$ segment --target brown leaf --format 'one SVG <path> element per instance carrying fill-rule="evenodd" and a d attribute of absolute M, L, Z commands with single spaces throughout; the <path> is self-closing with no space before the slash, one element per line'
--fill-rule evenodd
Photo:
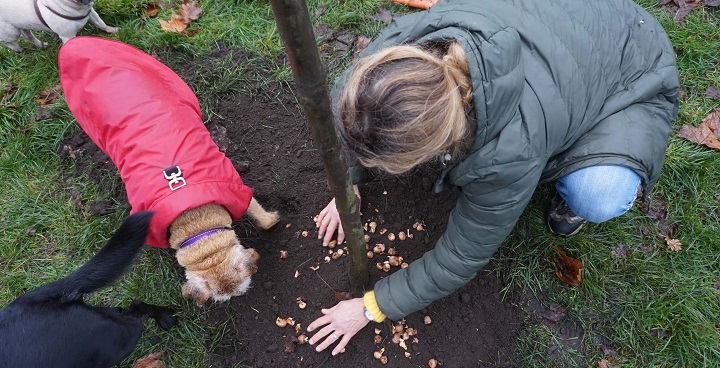
<path fill-rule="evenodd" d="M 61 84 L 54 85 L 56 86 L 49 87 L 35 95 L 36 101 L 41 105 L 45 105 L 54 103 L 56 99 L 58 99 L 62 93 L 62 88 Z"/>
<path fill-rule="evenodd" d="M 139 359 L 134 363 L 132 368 L 165 368 L 164 363 L 160 360 L 161 352 L 155 352 L 149 354 L 144 357 Z"/>
<path fill-rule="evenodd" d="M 557 247 L 553 246 L 552 249 L 556 250 L 560 254 L 561 258 L 553 258 L 553 260 L 558 278 L 562 281 L 573 286 L 579 286 L 581 282 L 581 270 L 583 266 L 580 261 L 566 255 L 564 251 Z"/>
<path fill-rule="evenodd" d="M 173 12 L 169 21 L 159 20 L 162 31 L 180 33 L 191 36 L 197 33 L 200 29 L 187 30 L 188 25 L 194 20 L 198 19 L 202 11 L 195 2 L 190 2 L 184 1 L 177 13 Z"/>
<path fill-rule="evenodd" d="M 34 117 L 35 121 L 47 120 L 53 118 L 54 114 L 48 109 L 44 106 L 40 106 Z"/>
<path fill-rule="evenodd" d="M 667 245 L 669 249 L 675 252 L 678 252 L 682 250 L 682 244 L 678 239 L 666 238 L 665 240 Z"/>
<path fill-rule="evenodd" d="M 712 99 L 720 99 L 720 91 L 717 87 L 713 86 L 711 86 L 707 88 L 705 92 L 708 97 Z M 720 0 L 717 1 L 720 3 Z"/>
<path fill-rule="evenodd" d="M 543 318 L 550 321 L 555 323 L 559 322 L 567 316 L 567 307 L 554 303 L 549 305 L 547 309 L 543 310 L 542 314 Z"/>
<path fill-rule="evenodd" d="M 661 235 L 664 237 L 669 238 L 673 238 L 678 228 L 678 226 L 676 222 L 666 219 L 661 219 L 658 223 L 658 227 Z"/>
<path fill-rule="evenodd" d="M 9 84 L 4 85 L 1 91 L 0 92 L 0 105 L 6 105 L 6 104 L 12 97 L 18 89 L 16 85 L 12 83 L 7 83 Z"/>
<path fill-rule="evenodd" d="M 318 9 L 317 9 L 314 14 L 316 19 L 323 15 L 327 11 L 327 7 L 322 7 Z"/>
<path fill-rule="evenodd" d="M 354 57 L 357 58 L 359 54 L 360 53 L 370 44 L 371 40 L 372 39 L 368 37 L 363 35 L 361 35 L 356 38 L 355 43 L 355 50 Z"/>
<path fill-rule="evenodd" d="M 187 29 L 182 33 L 185 34 L 187 36 L 192 36 L 196 34 L 201 30 L 202 30 L 202 27 L 197 27 L 192 29 Z"/>
<path fill-rule="evenodd" d="M 666 218 L 667 213 L 667 206 L 664 200 L 657 198 L 653 198 L 650 202 L 642 205 L 641 208 L 642 211 L 647 214 L 648 217 L 654 220 L 658 220 Z"/>
<path fill-rule="evenodd" d="M 335 298 L 335 300 L 338 302 L 352 299 L 352 296 L 350 292 L 341 292 L 336 291 L 334 292 Z"/>
<path fill-rule="evenodd" d="M 392 13 L 387 9 L 383 7 L 380 7 L 377 12 L 377 13 L 372 16 L 372 18 L 383 23 L 387 25 L 391 23 L 393 16 L 392 18 Z"/>
<path fill-rule="evenodd" d="M 720 291 L 720 281 L 717 281 L 713 286 L 716 290 Z"/>
<path fill-rule="evenodd" d="M 720 140 L 718 140 L 720 133 L 720 109 L 716 109 L 703 119 L 698 127 L 695 127 L 685 124 L 676 132 L 677 136 L 684 138 L 698 144 L 704 145 L 715 150 L 720 150 Z"/>
<path fill-rule="evenodd" d="M 182 17 L 176 14 L 172 14 L 170 21 L 159 20 L 160 25 L 162 30 L 168 32 L 182 33 L 187 27 L 187 23 L 184 22 Z"/>
<path fill-rule="evenodd" d="M 150 3 L 149 5 L 148 3 L 144 12 L 144 17 L 151 18 L 156 17 L 160 10 L 160 6 L 157 4 Z"/>
<path fill-rule="evenodd" d="M 284 352 L 289 353 L 293 353 L 295 350 L 295 343 L 297 342 L 297 338 L 293 335 L 288 335 L 284 340 Z"/>
<path fill-rule="evenodd" d="M 709 1 L 705 1 L 702 3 L 706 6 L 715 7 L 720 7 L 720 0 L 710 0 Z"/>
<path fill-rule="evenodd" d="M 618 245 L 614 246 L 611 246 L 611 253 L 612 257 L 617 258 L 627 258 L 628 248 L 626 245 Z"/>
<path fill-rule="evenodd" d="M 683 0 L 679 0 L 678 3 L 679 7 L 677 11 L 674 19 L 677 21 L 684 19 L 689 13 L 700 5 L 700 2 L 696 0 L 688 0 L 690 1 Z"/>
<path fill-rule="evenodd" d="M 197 20 L 202 12 L 202 10 L 198 7 L 196 2 L 189 2 L 191 3 L 184 2 L 181 6 L 180 11 L 179 9 L 179 14 L 183 16 L 186 20 L 188 24 L 193 20 Z"/>

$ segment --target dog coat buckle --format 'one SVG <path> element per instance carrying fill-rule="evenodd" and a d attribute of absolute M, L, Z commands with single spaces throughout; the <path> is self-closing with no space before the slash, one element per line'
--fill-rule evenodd
<path fill-rule="evenodd" d="M 187 184 L 185 179 L 183 178 L 182 173 L 179 166 L 175 165 L 170 167 L 163 170 L 164 176 L 168 181 L 169 186 L 172 192 L 183 187 Z"/>

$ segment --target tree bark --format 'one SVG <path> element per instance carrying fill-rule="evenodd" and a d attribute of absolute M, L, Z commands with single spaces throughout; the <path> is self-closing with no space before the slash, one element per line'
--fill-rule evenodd
<path fill-rule="evenodd" d="M 302 106 L 313 136 L 320 149 L 331 192 L 335 198 L 348 246 L 351 267 L 350 272 L 352 280 L 359 286 L 363 287 L 367 285 L 369 277 L 364 237 L 360 216 L 359 201 L 352 189 L 347 160 L 340 144 L 333 120 L 333 115 L 327 85 L 327 72 L 320 58 L 305 0 L 270 0 L 277 26 L 285 47 L 293 74 L 299 100 Z"/>

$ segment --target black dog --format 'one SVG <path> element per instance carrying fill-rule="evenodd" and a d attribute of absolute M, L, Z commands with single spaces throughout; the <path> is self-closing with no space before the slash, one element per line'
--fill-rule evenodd
<path fill-rule="evenodd" d="M 82 368 L 109 368 L 119 363 L 132 352 L 142 333 L 144 320 L 149 317 L 154 318 L 162 329 L 168 330 L 177 323 L 172 309 L 133 301 L 128 310 L 124 311 L 118 308 L 88 306 L 83 300 L 83 295 L 107 286 L 124 273 L 132 262 L 134 257 L 144 244 L 152 212 L 141 212 L 127 218 L 104 247 L 84 265 L 67 277 L 24 294 L 0 311 L 0 368 L 44 368 L 55 367 Z"/>

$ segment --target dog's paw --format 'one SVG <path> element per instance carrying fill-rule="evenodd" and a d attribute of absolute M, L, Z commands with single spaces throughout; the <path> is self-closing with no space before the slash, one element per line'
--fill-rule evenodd
<path fill-rule="evenodd" d="M 118 27 L 114 27 L 107 26 L 104 30 L 105 32 L 113 34 L 118 32 L 119 30 L 119 28 Z"/>
<path fill-rule="evenodd" d="M 264 230 L 270 229 L 272 227 L 279 221 L 280 216 L 277 211 L 271 211 L 273 212 L 268 212 L 261 216 L 256 219 L 256 221 L 259 227 Z"/>
<path fill-rule="evenodd" d="M 175 326 L 178 322 L 177 318 L 174 314 L 174 310 L 167 308 L 162 308 L 166 310 L 157 315 L 155 319 L 159 326 L 164 330 L 169 330 Z"/>

